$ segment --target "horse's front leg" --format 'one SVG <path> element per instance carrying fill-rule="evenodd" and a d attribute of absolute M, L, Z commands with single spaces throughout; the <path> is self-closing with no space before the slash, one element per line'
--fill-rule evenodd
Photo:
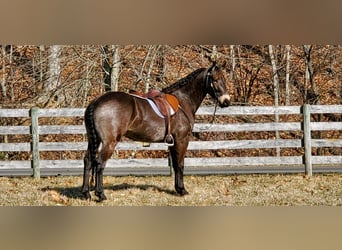
<path fill-rule="evenodd" d="M 174 170 L 175 178 L 175 189 L 178 194 L 182 196 L 188 194 L 184 186 L 183 178 L 184 174 L 184 160 L 185 154 L 189 141 L 187 140 L 177 141 L 176 139 L 174 146 L 170 148 L 170 152 L 172 161 L 172 165 Z"/>

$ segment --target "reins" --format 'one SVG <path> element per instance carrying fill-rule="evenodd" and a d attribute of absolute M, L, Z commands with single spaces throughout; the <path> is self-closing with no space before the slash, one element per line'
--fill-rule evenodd
<path fill-rule="evenodd" d="M 213 116 L 211 123 L 212 124 L 214 124 L 216 116 L 217 106 L 218 106 L 218 102 L 216 100 L 215 105 Z"/>

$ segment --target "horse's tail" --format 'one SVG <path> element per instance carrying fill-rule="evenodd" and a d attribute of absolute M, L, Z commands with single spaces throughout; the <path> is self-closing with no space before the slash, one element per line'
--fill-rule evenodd
<path fill-rule="evenodd" d="M 96 155 L 99 144 L 98 136 L 95 125 L 94 120 L 94 116 L 95 104 L 91 103 L 86 110 L 85 115 L 85 122 L 87 130 L 88 136 L 88 148 L 91 165 L 92 173 L 91 182 L 93 183 L 94 179 L 94 175 L 96 171 L 97 165 Z"/>

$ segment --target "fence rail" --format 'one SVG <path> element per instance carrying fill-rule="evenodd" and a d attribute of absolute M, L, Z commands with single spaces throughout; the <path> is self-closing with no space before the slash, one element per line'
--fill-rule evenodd
<path fill-rule="evenodd" d="M 304 172 L 310 175 L 314 172 L 342 172 L 342 154 L 332 155 L 312 155 L 312 148 L 342 148 L 342 123 L 340 118 L 338 122 L 314 122 L 311 116 L 319 114 L 336 114 L 341 118 L 342 110 L 342 105 L 305 105 L 303 106 L 261 107 L 233 107 L 217 110 L 216 115 L 221 116 L 255 116 L 296 115 L 301 117 L 300 122 L 251 122 L 224 124 L 196 123 L 193 129 L 194 133 L 209 132 L 231 133 L 238 132 L 262 132 L 289 131 L 302 133 L 302 139 L 283 139 L 277 138 L 254 140 L 226 140 L 204 141 L 191 141 L 187 150 L 203 151 L 210 150 L 262 149 L 281 148 L 290 148 L 303 149 L 303 155 L 292 156 L 232 157 L 189 157 L 185 159 L 185 174 L 194 174 L 249 173 L 292 173 Z M 75 142 L 39 142 L 39 135 L 85 135 L 84 125 L 39 125 L 40 118 L 59 118 L 64 117 L 82 119 L 84 114 L 84 109 L 0 109 L 0 118 L 29 118 L 30 124 L 26 126 L 0 126 L 0 136 L 19 135 L 25 135 L 30 137 L 30 141 L 24 142 L 0 143 L 0 152 L 29 152 L 30 160 L 20 161 L 0 160 L 0 175 L 33 175 L 38 178 L 42 175 L 71 174 L 82 174 L 83 160 L 62 159 L 58 160 L 40 160 L 40 152 L 49 151 L 82 151 L 86 149 L 87 141 Z M 110 159 L 105 170 L 105 174 L 118 175 L 130 174 L 135 175 L 170 174 L 169 161 L 165 158 L 150 158 L 140 159 L 131 158 L 127 159 Z M 132 142 L 120 142 L 115 150 L 167 150 L 167 146 L 162 143 L 152 143 L 147 147 L 140 143 Z M 312 138 L 312 131 L 332 131 L 339 134 L 334 139 L 324 138 L 316 139 Z M 201 107 L 196 114 L 213 116 L 214 107 Z"/>

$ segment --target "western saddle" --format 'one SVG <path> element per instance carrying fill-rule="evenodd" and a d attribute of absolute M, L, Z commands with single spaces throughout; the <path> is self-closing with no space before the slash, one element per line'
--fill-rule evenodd
<path fill-rule="evenodd" d="M 179 108 L 179 103 L 178 99 L 174 95 L 168 94 L 166 94 L 158 90 L 154 89 L 150 89 L 147 93 L 141 93 L 137 91 L 133 90 L 129 90 L 129 94 L 133 95 L 152 100 L 155 104 L 160 112 L 164 117 L 165 120 L 166 132 L 167 133 L 164 139 L 164 142 L 169 146 L 173 146 L 174 144 L 174 139 L 171 133 L 171 116 L 177 112 Z M 174 113 L 172 115 L 172 111 L 173 109 Z"/>

